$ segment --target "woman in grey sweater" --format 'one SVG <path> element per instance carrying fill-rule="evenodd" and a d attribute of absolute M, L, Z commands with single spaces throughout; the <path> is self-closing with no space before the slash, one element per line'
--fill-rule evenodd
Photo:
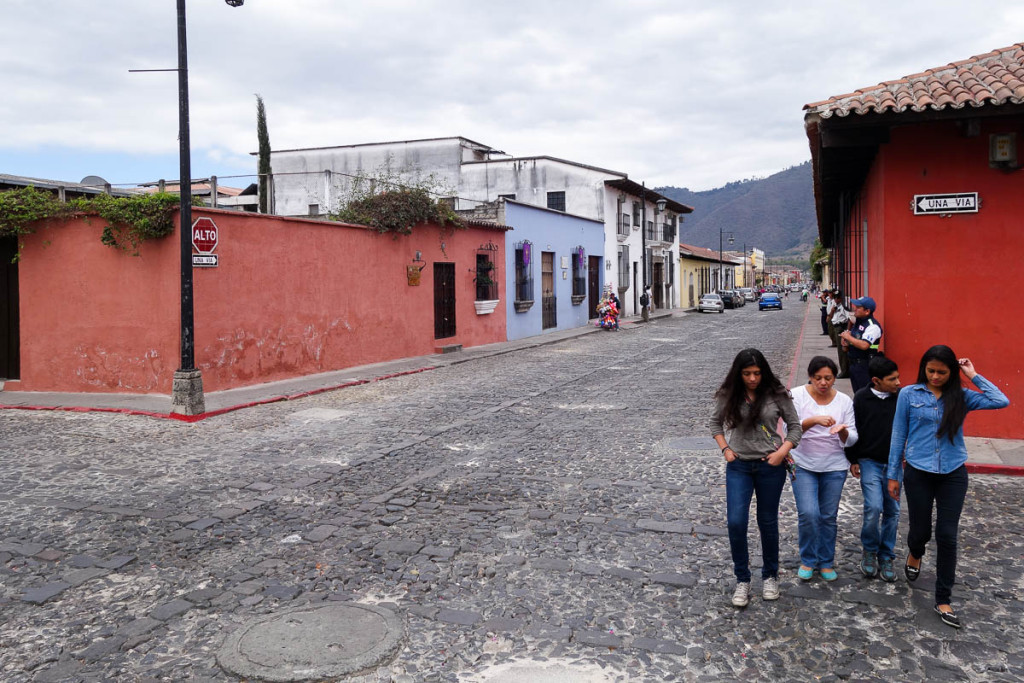
<path fill-rule="evenodd" d="M 711 418 L 712 435 L 721 450 L 726 463 L 727 522 L 731 552 L 737 584 L 732 600 L 733 606 L 744 607 L 749 603 L 751 578 L 747 538 L 751 497 L 757 495 L 756 517 L 761 539 L 763 563 L 762 574 L 764 600 L 776 600 L 779 596 L 777 577 L 779 548 L 778 513 L 780 499 L 786 476 L 788 453 L 799 444 L 802 432 L 800 422 L 789 392 L 774 375 L 762 353 L 750 347 L 738 353 L 725 379 L 715 395 L 716 401 Z M 785 440 L 776 430 L 780 418 L 787 424 Z"/>

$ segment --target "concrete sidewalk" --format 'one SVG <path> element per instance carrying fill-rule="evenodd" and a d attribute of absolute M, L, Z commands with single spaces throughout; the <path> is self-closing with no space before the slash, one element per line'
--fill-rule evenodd
<path fill-rule="evenodd" d="M 964 437 L 969 456 L 968 467 L 969 472 L 981 474 L 1009 474 L 1024 477 L 1024 440 L 1000 439 L 992 439 L 980 437 Z M 815 356 L 822 355 L 837 360 L 836 349 L 830 347 L 831 339 L 821 333 L 819 308 L 813 299 L 808 302 L 801 334 L 791 370 L 789 386 L 795 386 L 806 379 L 806 369 L 811 359 Z M 852 396 L 850 379 L 838 379 L 835 386 L 838 390 Z M 914 373 L 905 370 L 900 373 L 904 384 L 914 381 Z"/>
<path fill-rule="evenodd" d="M 291 400 L 319 393 L 425 371 L 521 350 L 557 343 L 592 333 L 615 334 L 597 327 L 592 321 L 588 326 L 552 332 L 519 340 L 476 346 L 449 353 L 406 358 L 280 381 L 205 394 L 206 413 L 196 416 L 171 415 L 171 397 L 167 394 L 66 393 L 0 391 L 0 409 L 102 411 L 176 419 L 192 422 L 240 409 L 268 403 Z M 644 324 L 639 315 L 620 319 L 621 331 L 625 332 Z M 651 312 L 650 319 L 655 320 L 685 314 L 680 309 Z"/>

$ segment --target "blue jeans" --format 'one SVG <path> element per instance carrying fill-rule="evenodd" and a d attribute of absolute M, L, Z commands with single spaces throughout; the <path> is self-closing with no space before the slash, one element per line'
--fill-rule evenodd
<path fill-rule="evenodd" d="M 859 459 L 860 479 L 864 502 L 861 542 L 864 551 L 877 554 L 880 560 L 895 559 L 895 546 L 900 513 L 900 502 L 889 495 L 887 489 L 887 465 L 870 459 Z"/>
<path fill-rule="evenodd" d="M 833 568 L 837 531 L 838 506 L 847 474 L 846 470 L 819 473 L 797 467 L 793 488 L 798 515 L 798 536 L 801 561 L 802 565 L 816 569 Z"/>
<path fill-rule="evenodd" d="M 772 466 L 765 461 L 751 461 L 735 460 L 726 465 L 727 525 L 735 576 L 739 583 L 749 583 L 751 578 L 747 537 L 751 497 L 756 494 L 756 518 L 761 540 L 763 563 L 761 573 L 763 578 L 776 577 L 778 572 L 779 541 L 778 522 L 779 504 L 786 477 L 786 465 Z"/>

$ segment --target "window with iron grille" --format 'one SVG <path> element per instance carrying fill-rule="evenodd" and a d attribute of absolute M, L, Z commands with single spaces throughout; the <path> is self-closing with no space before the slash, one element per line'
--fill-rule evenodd
<path fill-rule="evenodd" d="M 641 207 L 640 202 L 633 202 L 633 225 L 640 227 L 641 225 Z"/>
<path fill-rule="evenodd" d="M 669 215 L 663 228 L 664 232 L 664 241 L 670 242 L 674 242 L 676 238 L 676 217 L 673 215 Z"/>
<path fill-rule="evenodd" d="M 629 248 L 626 244 L 618 247 L 618 287 L 623 290 L 628 288 L 629 284 L 630 261 Z"/>
<path fill-rule="evenodd" d="M 533 288 L 532 265 L 532 256 L 533 246 L 530 241 L 523 241 L 515 244 L 515 301 L 533 301 L 534 297 Z"/>
<path fill-rule="evenodd" d="M 575 297 L 585 297 L 587 284 L 586 277 L 586 252 L 582 246 L 578 246 L 573 249 L 572 256 L 572 272 L 573 282 L 572 295 Z"/>
<path fill-rule="evenodd" d="M 630 232 L 631 224 L 631 216 L 627 213 L 622 213 L 620 217 L 618 234 L 628 236 Z"/>
<path fill-rule="evenodd" d="M 478 253 L 476 256 L 476 275 L 475 280 L 477 301 L 490 301 L 498 299 L 498 289 L 496 269 L 490 255 Z"/>
<path fill-rule="evenodd" d="M 654 221 L 647 221 L 647 240 L 658 240 L 658 237 L 655 231 Z"/>
<path fill-rule="evenodd" d="M 565 195 L 565 191 L 560 191 L 556 192 L 547 192 L 547 208 L 563 212 L 566 210 Z"/>

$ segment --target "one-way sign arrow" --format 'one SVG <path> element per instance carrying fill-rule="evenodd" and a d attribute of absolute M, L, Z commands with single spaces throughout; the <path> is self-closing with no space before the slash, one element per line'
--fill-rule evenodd
<path fill-rule="evenodd" d="M 962 193 L 931 195 L 915 195 L 913 205 L 915 215 L 941 214 L 978 212 L 978 192 Z"/>

